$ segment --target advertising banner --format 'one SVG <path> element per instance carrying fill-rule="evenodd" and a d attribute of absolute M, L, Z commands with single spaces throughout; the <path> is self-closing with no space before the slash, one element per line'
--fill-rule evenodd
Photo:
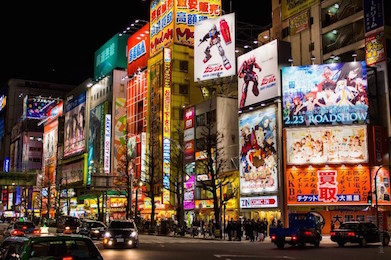
<path fill-rule="evenodd" d="M 144 69 L 147 65 L 149 54 L 149 23 L 148 23 L 135 33 L 129 37 L 127 45 L 127 76 L 131 76 L 139 70 Z"/>
<path fill-rule="evenodd" d="M 282 16 L 282 20 L 284 20 L 302 11 L 307 9 L 313 5 L 319 2 L 319 0 L 281 0 L 281 7 L 282 11 L 281 12 Z"/>
<path fill-rule="evenodd" d="M 276 138 L 277 134 L 276 127 L 276 106 L 272 106 L 244 114 L 239 117 L 239 134 L 240 138 L 239 142 L 240 168 L 240 194 L 252 194 L 267 193 L 277 191 L 278 186 L 277 163 L 277 149 Z"/>
<path fill-rule="evenodd" d="M 153 56 L 165 47 L 169 47 L 173 43 L 174 25 L 174 4 L 175 0 L 152 0 L 150 7 L 150 55 Z"/>
<path fill-rule="evenodd" d="M 57 154 L 57 149 L 58 127 L 58 120 L 55 120 L 50 123 L 44 126 L 43 143 L 43 163 L 42 168 L 44 175 L 44 186 L 48 186 L 49 181 L 53 186 L 55 183 L 56 172 Z"/>
<path fill-rule="evenodd" d="M 364 163 L 368 162 L 367 129 L 365 125 L 361 126 L 351 126 L 319 127 L 292 129 L 286 129 L 286 140 L 287 164 L 295 165 L 306 164 L 323 164 L 327 163 L 334 164 L 339 164 L 343 163 L 350 164 Z"/>
<path fill-rule="evenodd" d="M 307 11 L 305 11 L 290 19 L 289 20 L 290 35 L 292 36 L 305 30 L 309 28 L 309 12 Z"/>
<path fill-rule="evenodd" d="M 127 148 L 126 139 L 126 128 L 127 124 L 126 119 L 126 108 L 125 106 L 126 102 L 126 98 L 115 98 L 115 106 L 113 128 L 114 128 L 113 163 L 113 172 L 114 180 L 113 178 L 114 185 L 119 185 L 124 184 L 123 176 L 126 175 L 126 146 Z M 122 176 L 119 178 L 117 177 Z"/>
<path fill-rule="evenodd" d="M 273 208 L 278 207 L 277 198 L 277 196 L 262 196 L 258 197 L 241 197 L 240 200 L 240 208 L 246 209 L 265 208 Z"/>
<path fill-rule="evenodd" d="M 385 46 L 384 31 L 371 35 L 365 38 L 365 42 L 366 62 L 367 66 L 370 66 L 377 63 L 385 61 L 386 57 Z"/>
<path fill-rule="evenodd" d="M 221 77 L 225 77 L 235 75 L 236 70 L 235 59 L 235 14 L 231 13 L 214 19 L 203 20 L 195 25 L 194 36 L 194 78 L 195 82 L 214 79 Z"/>
<path fill-rule="evenodd" d="M 170 141 L 171 135 L 171 63 L 172 59 L 171 54 L 171 49 L 167 48 L 164 48 L 164 70 L 163 107 L 163 203 L 168 204 L 170 200 L 170 173 L 171 163 L 170 159 L 171 157 L 170 153 L 171 145 Z"/>
<path fill-rule="evenodd" d="M 67 102 L 65 108 L 65 115 L 64 152 L 64 156 L 66 157 L 79 152 L 83 151 L 85 147 L 85 135 L 86 131 L 85 127 L 86 121 L 85 119 L 86 115 L 86 94 L 85 92 L 73 99 Z"/>
<path fill-rule="evenodd" d="M 194 154 L 195 150 L 195 127 L 194 129 L 195 123 L 195 114 L 194 107 L 190 107 L 186 109 L 185 108 L 184 117 L 184 159 L 185 163 L 191 162 L 195 160 Z"/>
<path fill-rule="evenodd" d="M 278 62 L 278 40 L 273 41 L 258 48 L 238 57 L 238 92 L 241 97 L 238 99 L 239 109 L 280 95 L 280 72 Z"/>
<path fill-rule="evenodd" d="M 373 180 L 372 182 L 372 190 L 374 195 L 372 197 L 372 204 L 375 204 L 376 199 L 375 197 L 377 192 L 378 200 L 378 205 L 391 205 L 390 194 L 390 175 L 389 171 L 388 166 L 382 168 L 374 167 L 371 172 L 371 176 L 372 180 L 376 179 L 376 190 L 375 187 L 375 182 Z"/>
<path fill-rule="evenodd" d="M 104 172 L 108 174 L 109 172 L 110 174 L 110 169 L 111 149 L 111 116 L 110 114 L 106 114 L 105 117 L 105 126 L 104 145 Z"/>
<path fill-rule="evenodd" d="M 140 178 L 142 182 L 145 182 L 146 180 L 147 162 L 146 164 L 147 157 L 146 152 L 147 140 L 147 136 L 146 132 L 142 132 L 141 135 L 141 153 L 140 157 L 141 161 L 141 169 Z"/>
<path fill-rule="evenodd" d="M 25 110 L 23 113 L 24 117 L 30 119 L 37 119 L 39 120 L 46 119 L 48 115 L 48 111 L 53 107 L 57 105 L 60 101 L 59 99 L 50 98 L 37 96 L 26 96 L 24 102 L 25 100 L 24 109 Z"/>
<path fill-rule="evenodd" d="M 325 124 L 334 125 L 360 123 L 358 124 L 369 123 L 367 88 L 367 73 L 365 61 L 357 62 L 339 63 L 305 66 L 282 67 L 283 116 L 285 126 L 296 125 L 318 125 Z"/>
<path fill-rule="evenodd" d="M 384 25 L 383 10 L 383 1 L 381 0 L 364 0 L 364 17 L 365 29 L 365 33 L 369 33 L 374 30 L 378 29 Z"/>
<path fill-rule="evenodd" d="M 184 201 L 184 210 L 191 210 L 195 208 L 195 175 L 191 175 L 189 179 L 185 182 Z"/>
<path fill-rule="evenodd" d="M 61 179 L 61 185 L 68 185 L 79 182 L 83 182 L 84 176 L 84 160 L 80 160 L 79 162 L 67 164 L 62 166 Z"/>
<path fill-rule="evenodd" d="M 183 45 L 194 46 L 194 25 L 198 22 L 202 21 L 209 18 L 214 18 L 219 16 L 221 11 L 221 0 L 199 0 L 197 1 L 175 1 L 175 19 L 174 17 L 175 25 L 175 34 L 174 38 L 175 42 Z"/>
<path fill-rule="evenodd" d="M 347 205 L 358 204 L 360 205 L 367 204 L 367 197 L 370 190 L 369 168 L 366 166 L 354 166 L 348 167 L 331 167 L 327 168 L 305 167 L 292 167 L 287 169 L 286 178 L 287 201 L 288 205 L 305 205 L 309 204 L 316 205 Z"/>

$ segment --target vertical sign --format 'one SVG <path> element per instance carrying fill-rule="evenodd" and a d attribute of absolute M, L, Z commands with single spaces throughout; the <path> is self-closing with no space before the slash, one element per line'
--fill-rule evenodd
<path fill-rule="evenodd" d="M 105 119 L 105 127 L 104 146 L 104 172 L 108 174 L 109 172 L 110 174 L 110 156 L 111 138 L 111 116 L 110 114 L 106 114 Z"/>
<path fill-rule="evenodd" d="M 142 132 L 141 135 L 141 170 L 140 177 L 142 182 L 145 182 L 146 180 L 146 132 Z"/>
<path fill-rule="evenodd" d="M 364 0 L 364 9 L 365 29 L 365 33 L 368 33 L 377 29 L 378 29 L 384 25 L 383 18 L 383 5 L 382 0 Z"/>
<path fill-rule="evenodd" d="M 173 41 L 173 29 L 174 25 L 173 19 L 174 5 L 174 1 L 170 0 L 152 0 L 150 7 L 150 52 L 151 56 L 152 56 L 159 52 L 165 46 L 170 46 Z"/>
<path fill-rule="evenodd" d="M 194 157 L 195 148 L 194 150 L 195 143 L 194 140 L 195 133 L 194 135 L 194 107 L 190 107 L 185 110 L 184 117 L 184 159 L 185 163 L 193 162 L 195 158 Z"/>
<path fill-rule="evenodd" d="M 4 172 L 9 172 L 9 164 L 10 160 L 9 157 L 6 157 L 4 160 L 4 164 L 3 168 Z"/>
<path fill-rule="evenodd" d="M 171 49 L 165 47 L 164 52 L 164 88 L 163 99 L 164 97 L 163 106 L 163 203 L 168 205 L 170 198 L 170 194 L 169 190 L 170 186 L 170 134 L 171 128 L 170 130 L 171 102 Z"/>

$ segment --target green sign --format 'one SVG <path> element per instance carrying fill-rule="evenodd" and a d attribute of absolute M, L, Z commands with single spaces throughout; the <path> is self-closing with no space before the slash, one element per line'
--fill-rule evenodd
<path fill-rule="evenodd" d="M 126 62 L 126 50 L 127 42 L 129 35 L 123 34 L 120 36 L 117 34 L 113 37 L 97 50 L 94 55 L 94 79 L 97 80 L 104 77 L 109 73 L 116 68 L 120 68 L 125 69 L 127 65 Z"/>

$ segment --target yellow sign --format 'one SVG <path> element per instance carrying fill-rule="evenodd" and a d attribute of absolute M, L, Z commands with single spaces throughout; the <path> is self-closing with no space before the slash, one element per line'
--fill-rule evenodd
<path fill-rule="evenodd" d="M 174 21 L 173 22 L 174 14 L 174 0 L 155 0 L 151 2 L 150 15 L 150 55 L 153 56 L 157 53 L 163 48 L 171 45 L 173 41 L 173 37 Z"/>
<path fill-rule="evenodd" d="M 281 1 L 282 9 L 282 20 L 284 20 L 306 9 L 319 2 L 319 0 L 283 0 Z"/>

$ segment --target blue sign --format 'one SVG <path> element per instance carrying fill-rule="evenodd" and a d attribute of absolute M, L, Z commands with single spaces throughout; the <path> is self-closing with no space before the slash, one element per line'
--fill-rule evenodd
<path fill-rule="evenodd" d="M 4 160 L 4 163 L 3 168 L 4 172 L 9 172 L 9 166 L 10 160 L 7 156 Z"/>
<path fill-rule="evenodd" d="M 364 0 L 364 11 L 365 31 L 367 33 L 377 29 L 383 26 L 384 25 L 383 18 L 383 7 L 382 0 Z"/>

